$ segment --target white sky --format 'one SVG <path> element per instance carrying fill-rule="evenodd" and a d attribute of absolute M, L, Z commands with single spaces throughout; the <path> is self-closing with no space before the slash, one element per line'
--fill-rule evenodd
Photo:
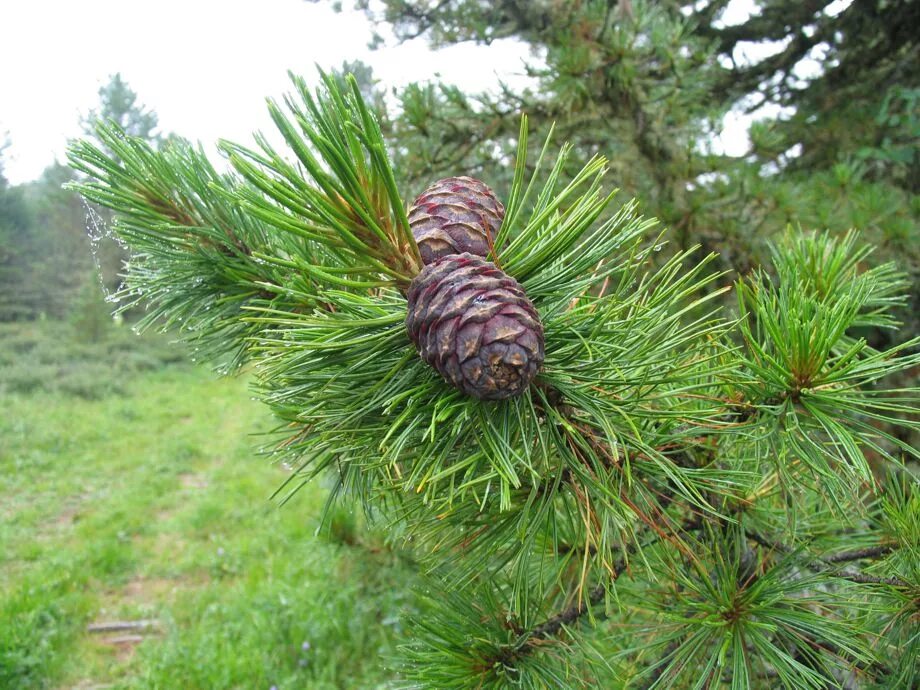
<path fill-rule="evenodd" d="M 313 4 L 299 0 L 165 0 L 138 2 L 127 0 L 14 0 L 4 3 L 0 28 L 0 139 L 8 132 L 11 145 L 5 152 L 5 175 L 13 184 L 35 178 L 55 157 L 62 158 L 67 138 L 80 135 L 79 118 L 98 102 L 98 88 L 119 71 L 142 101 L 158 114 L 161 129 L 206 142 L 222 138 L 248 143 L 254 129 L 272 129 L 264 104 L 266 96 L 279 96 L 288 90 L 288 68 L 312 79 L 316 65 L 338 67 L 343 60 L 361 58 L 373 66 L 376 75 L 387 87 L 432 78 L 435 73 L 465 89 L 480 90 L 494 85 L 498 75 L 506 79 L 522 74 L 528 47 L 515 41 L 500 41 L 485 49 L 465 44 L 434 53 L 421 41 L 370 52 L 367 46 L 372 30 L 362 13 L 334 13 L 328 3 Z"/>
<path fill-rule="evenodd" d="M 36 178 L 55 158 L 62 160 L 67 139 L 80 135 L 79 117 L 98 103 L 98 88 L 119 71 L 145 104 L 158 114 L 161 129 L 210 144 L 222 137 L 247 144 L 254 129 L 272 130 L 264 105 L 266 96 L 279 96 L 288 90 L 287 69 L 312 78 L 315 64 L 333 68 L 346 59 L 362 59 L 373 66 L 375 74 L 387 88 L 437 76 L 470 92 L 493 87 L 499 77 L 513 83 L 523 79 L 523 61 L 529 57 L 527 46 L 512 40 L 498 41 L 487 47 L 464 44 L 433 53 L 423 40 L 373 51 L 366 47 L 372 31 L 363 14 L 347 11 L 337 15 L 326 2 L 315 4 L 299 0 L 144 0 L 5 0 L 0 27 L 0 142 L 7 133 L 11 144 L 4 154 L 4 174 L 13 184 Z M 747 149 L 746 121 L 730 120 L 716 147 L 737 155 Z M 751 0 L 733 0 L 729 22 L 744 20 Z"/>

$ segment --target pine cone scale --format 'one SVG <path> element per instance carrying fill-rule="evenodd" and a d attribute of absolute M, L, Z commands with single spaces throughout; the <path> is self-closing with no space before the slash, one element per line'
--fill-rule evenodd
<path fill-rule="evenodd" d="M 489 344 L 495 342 L 499 342 L 510 343 L 515 341 L 528 330 L 525 325 L 506 315 L 499 315 L 495 318 L 489 319 L 484 325 L 482 338 L 483 342 Z"/>
<path fill-rule="evenodd" d="M 474 356 L 479 352 L 482 342 L 482 331 L 477 324 L 473 324 L 465 328 L 460 329 L 457 333 L 452 348 L 456 353 L 459 362 L 464 362 Z"/>
<path fill-rule="evenodd" d="M 491 263 L 468 253 L 443 257 L 425 267 L 412 283 L 408 295 L 407 329 L 422 358 L 432 366 L 448 381 L 467 394 L 481 399 L 498 400 L 522 394 L 543 364 L 543 331 L 539 316 L 519 284 Z"/>
<path fill-rule="evenodd" d="M 454 177 L 437 181 L 416 198 L 408 212 L 409 223 L 425 264 L 429 264 L 444 256 L 453 254 L 468 253 L 484 257 L 489 253 L 495 235 L 498 231 L 504 218 L 504 207 L 489 187 L 480 181 L 469 177 Z"/>

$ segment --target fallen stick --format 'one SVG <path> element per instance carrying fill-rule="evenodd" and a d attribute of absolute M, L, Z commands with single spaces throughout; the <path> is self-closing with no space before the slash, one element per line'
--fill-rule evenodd
<path fill-rule="evenodd" d="M 101 633 L 131 631 L 145 630 L 154 628 L 158 625 L 158 621 L 152 619 L 148 620 L 129 621 L 116 621 L 93 623 L 88 624 L 86 630 L 90 633 Z"/>
<path fill-rule="evenodd" d="M 146 638 L 141 635 L 124 635 L 122 636 L 116 636 L 102 639 L 102 642 L 106 644 L 115 645 L 119 645 L 138 644 L 144 641 Z"/>

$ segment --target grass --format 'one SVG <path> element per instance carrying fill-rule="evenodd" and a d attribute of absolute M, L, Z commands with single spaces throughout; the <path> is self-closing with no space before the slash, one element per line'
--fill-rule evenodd
<path fill-rule="evenodd" d="M 102 343 L 74 344 L 63 326 L 35 325 L 0 328 L 0 603 L 0 688 L 341 688 L 382 688 L 392 679 L 384 661 L 400 638 L 403 615 L 415 606 L 407 585 L 413 570 L 347 513 L 340 513 L 329 537 L 315 536 L 324 495 L 322 486 L 310 486 L 283 509 L 268 499 L 285 474 L 255 453 L 259 439 L 252 437 L 271 423 L 261 406 L 251 400 L 244 379 L 218 379 L 204 369 L 175 362 L 177 349 L 113 332 Z M 105 620 L 156 620 L 154 628 L 126 633 L 92 634 L 86 625 Z"/>

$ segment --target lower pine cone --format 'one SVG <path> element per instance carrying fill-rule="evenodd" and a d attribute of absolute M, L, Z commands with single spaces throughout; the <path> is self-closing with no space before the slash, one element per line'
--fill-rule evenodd
<path fill-rule="evenodd" d="M 538 313 L 518 282 L 490 262 L 468 253 L 445 256 L 426 266 L 413 281 L 408 292 L 407 330 L 422 358 L 432 366 L 448 381 L 468 395 L 485 400 L 501 400 L 521 394 L 528 387 L 544 361 L 544 334 Z"/>

